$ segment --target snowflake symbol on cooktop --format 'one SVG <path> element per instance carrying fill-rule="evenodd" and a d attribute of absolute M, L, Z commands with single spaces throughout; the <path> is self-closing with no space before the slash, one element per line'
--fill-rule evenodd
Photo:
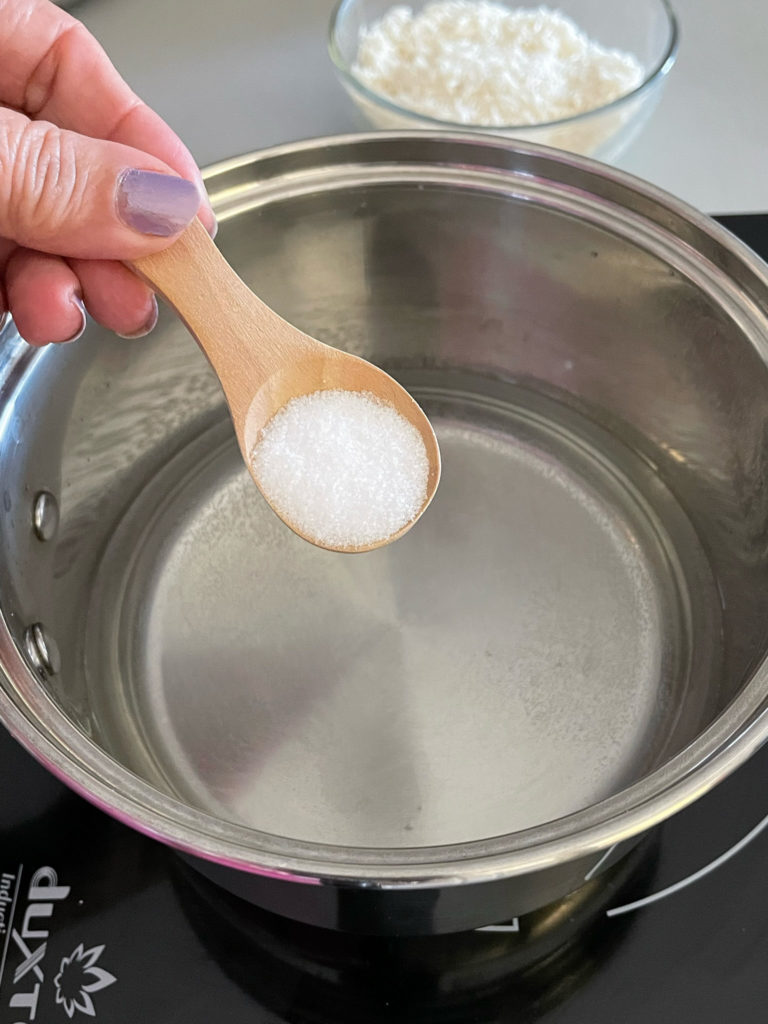
<path fill-rule="evenodd" d="M 76 1011 L 91 1017 L 95 1017 L 95 1008 L 91 995 L 96 992 L 114 983 L 117 979 L 111 973 L 96 965 L 105 948 L 104 944 L 85 950 L 81 942 L 70 956 L 62 959 L 58 974 L 53 978 L 56 991 L 56 1003 L 62 1005 L 68 1017 L 72 1020 Z"/>

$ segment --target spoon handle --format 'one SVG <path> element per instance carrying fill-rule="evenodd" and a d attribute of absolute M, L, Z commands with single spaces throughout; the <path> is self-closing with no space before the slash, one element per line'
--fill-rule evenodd
<path fill-rule="evenodd" d="M 281 362 L 280 340 L 286 325 L 282 319 L 255 296 L 225 260 L 199 219 L 195 219 L 174 244 L 159 252 L 133 261 L 128 265 L 157 292 L 177 313 L 197 341 L 221 381 L 233 414 L 244 415 L 255 392 Z"/>

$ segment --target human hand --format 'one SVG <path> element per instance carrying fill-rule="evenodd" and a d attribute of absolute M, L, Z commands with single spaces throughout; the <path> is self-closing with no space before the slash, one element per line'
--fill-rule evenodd
<path fill-rule="evenodd" d="M 85 327 L 85 310 L 106 327 L 128 338 L 140 336 L 152 329 L 157 318 L 157 303 L 150 289 L 120 262 L 154 252 L 170 244 L 197 214 L 211 232 L 216 226 L 196 164 L 175 133 L 127 87 L 97 42 L 81 23 L 46 0 L 0 0 L 0 315 L 10 309 L 21 336 L 32 345 L 76 339 Z"/>

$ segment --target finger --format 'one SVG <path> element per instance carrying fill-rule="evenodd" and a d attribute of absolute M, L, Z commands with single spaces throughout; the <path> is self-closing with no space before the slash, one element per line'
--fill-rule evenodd
<path fill-rule="evenodd" d="M 162 119 L 144 103 L 140 102 L 120 121 L 116 128 L 103 136 L 113 141 L 145 151 L 157 157 L 182 176 L 197 183 L 202 197 L 198 215 L 206 228 L 213 237 L 216 233 L 217 225 L 199 168 L 189 152 L 181 141 L 168 127 Z"/>
<path fill-rule="evenodd" d="M 76 340 L 85 328 L 85 311 L 79 291 L 79 281 L 73 270 L 61 258 L 24 249 L 17 249 L 8 261 L 5 278 L 10 310 L 20 335 L 30 344 L 35 345 Z"/>
<path fill-rule="evenodd" d="M 171 174 L 166 165 L 149 155 L 119 144 L 91 139 L 5 109 L 0 109 L 0 235 L 28 248 L 79 258 L 127 260 L 162 249 L 192 221 L 199 206 L 199 193 L 196 184 Z"/>
<path fill-rule="evenodd" d="M 70 266 L 79 279 L 86 307 L 90 315 L 108 329 L 124 337 L 131 338 L 141 337 L 150 332 L 157 322 L 158 312 L 157 302 L 152 292 L 139 278 L 120 263 L 103 260 L 69 260 Z"/>
<path fill-rule="evenodd" d="M 0 100 L 35 118 L 50 121 L 61 127 L 92 137 L 115 141 L 147 152 L 161 160 L 183 177 L 197 181 L 201 192 L 201 218 L 210 231 L 215 223 L 196 163 L 182 142 L 160 117 L 143 104 L 122 79 L 97 41 L 79 21 L 46 0 L 0 0 L 0 53 L 4 54 L 0 67 Z M 84 88 L 87 92 L 87 102 L 83 101 Z"/>
<path fill-rule="evenodd" d="M 3 285 L 5 268 L 12 253 L 17 247 L 15 243 L 6 239 L 0 238 L 0 319 L 8 309 L 8 304 L 4 286 Z"/>

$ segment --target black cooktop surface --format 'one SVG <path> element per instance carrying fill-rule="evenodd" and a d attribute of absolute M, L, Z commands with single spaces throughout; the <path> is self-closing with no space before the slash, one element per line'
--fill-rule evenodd
<path fill-rule="evenodd" d="M 599 881 L 586 878 L 583 888 L 567 900 L 519 919 L 512 908 L 499 908 L 508 925 L 462 935 L 403 939 L 350 937 L 295 924 L 258 910 L 218 890 L 166 848 L 112 820 L 56 782 L 0 728 L 0 1024 L 63 1024 L 68 1020 L 109 1024 L 250 1024 L 300 1022 L 318 1024 L 552 1022 L 559 1024 L 627 1024 L 655 1022 L 764 1024 L 768 1014 L 768 795 L 762 781 L 768 776 L 768 747 L 697 804 L 675 816 Z M 762 256 L 768 256 L 768 215 L 721 218 Z"/>

